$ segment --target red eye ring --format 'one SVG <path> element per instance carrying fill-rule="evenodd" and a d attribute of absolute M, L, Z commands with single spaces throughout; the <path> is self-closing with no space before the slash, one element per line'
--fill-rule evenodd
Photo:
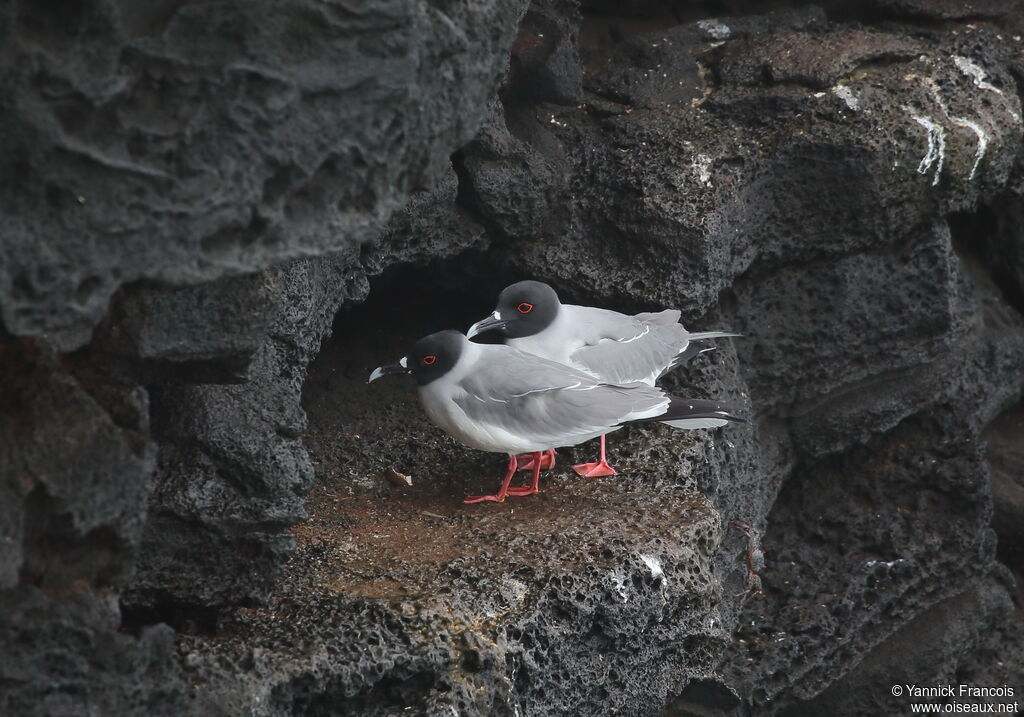
<path fill-rule="evenodd" d="M 433 365 L 437 359 L 437 355 L 427 355 L 422 358 L 421 361 L 422 364 L 428 366 Z"/>
<path fill-rule="evenodd" d="M 534 305 L 527 302 L 521 302 L 517 307 L 517 311 L 522 314 L 527 314 L 534 309 Z"/>

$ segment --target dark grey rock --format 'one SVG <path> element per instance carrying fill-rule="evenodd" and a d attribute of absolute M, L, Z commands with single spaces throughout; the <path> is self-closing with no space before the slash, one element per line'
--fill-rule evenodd
<path fill-rule="evenodd" d="M 411 191 L 433 183 L 453 149 L 471 138 L 507 65 L 507 52 L 525 2 L 423 4 L 406 0 L 376 0 L 357 9 L 305 0 L 209 3 L 166 3 L 146 11 L 108 0 L 89 0 L 70 7 L 47 1 L 7 9 L 0 68 L 5 78 L 1 155 L 10 171 L 2 193 L 5 239 L 0 255 L 0 316 L 9 333 L 46 336 L 66 349 L 83 345 L 119 286 L 142 278 L 183 285 L 259 269 L 282 260 L 352 248 L 374 236 Z"/>
<path fill-rule="evenodd" d="M 794 83 L 819 89 L 826 89 L 859 66 L 869 62 L 898 61 L 910 60 L 923 50 L 923 45 L 902 34 L 891 34 L 855 29 L 843 29 L 823 33 L 783 32 L 770 35 L 760 35 L 730 43 L 724 49 L 718 68 L 720 78 L 728 84 L 755 85 L 766 83 Z"/>
<path fill-rule="evenodd" d="M 1018 406 L 998 417 L 986 430 L 984 436 L 986 440 L 986 455 L 989 463 L 994 507 L 993 526 L 999 538 L 999 556 L 1019 576 L 1024 576 L 1024 452 L 1018 439 L 1024 426 L 1024 407 Z"/>
<path fill-rule="evenodd" d="M 575 104 L 583 100 L 581 64 L 578 56 L 577 39 L 581 18 L 577 3 L 572 0 L 544 0 L 532 4 L 520 23 L 519 32 L 511 47 L 510 75 L 506 85 L 506 93 L 517 95 L 527 101 Z"/>
<path fill-rule="evenodd" d="M 993 268 L 994 277 L 1001 287 L 1008 301 L 1020 310 L 1024 303 L 1024 188 L 1019 192 L 1009 195 L 987 219 L 994 224 L 994 231 L 986 235 L 983 249 L 987 261 Z"/>
<path fill-rule="evenodd" d="M 148 407 L 146 393 L 128 381 L 71 358 L 62 361 L 44 342 L 24 340 L 0 345 L 0 385 L 4 386 L 0 407 L 0 470 L 3 508 L 0 529 L 3 551 L 0 587 L 9 589 L 21 581 L 55 590 L 64 590 L 80 581 L 108 589 L 125 581 L 144 519 L 149 477 L 155 463 L 155 446 L 148 437 Z"/>
<path fill-rule="evenodd" d="M 0 343 L 0 501 L 0 653 L 0 713 L 15 715 L 139 714 L 181 706 L 184 690 L 169 659 L 174 633 L 164 625 L 146 631 L 138 639 L 121 633 L 116 593 L 129 577 L 143 526 L 150 477 L 155 463 L 155 446 L 149 436 L 147 395 L 136 383 L 80 355 L 59 356 L 41 340 L 10 340 Z"/>
<path fill-rule="evenodd" d="M 158 715 L 185 714 L 188 707 L 186 686 L 181 680 L 179 668 L 168 659 L 173 649 L 174 632 L 164 624 L 144 629 L 137 637 L 119 630 L 120 617 L 116 597 L 109 592 L 96 593 L 80 587 L 67 591 L 50 592 L 24 585 L 0 593 L 0 641 L 5 647 L 0 653 L 0 674 L 3 678 L 3 688 L 0 692 L 0 712 L 7 715 L 44 715 L 58 717 L 79 717 L 83 715 Z"/>
<path fill-rule="evenodd" d="M 922 676 L 928 676 L 928 686 L 951 685 L 956 689 L 961 684 L 977 687 L 999 687 L 1006 683 L 976 682 L 961 679 L 958 669 L 965 655 L 981 646 L 989 633 L 1005 621 L 1012 608 L 1006 589 L 995 580 L 987 580 L 933 606 L 905 624 L 887 640 L 866 654 L 859 664 L 835 684 L 811 700 L 781 711 L 781 715 L 827 714 L 875 715 L 906 714 L 910 703 L 935 702 L 942 704 L 942 700 L 914 698 L 906 691 L 908 685 L 923 685 Z M 958 697 L 954 702 L 961 704 L 975 703 L 1012 704 L 1015 698 L 962 699 Z M 895 684 L 904 692 L 897 697 L 892 691 Z"/>
<path fill-rule="evenodd" d="M 97 331 L 93 347 L 141 366 L 136 370 L 151 375 L 170 374 L 178 379 L 194 383 L 223 383 L 244 380 L 246 371 L 274 319 L 273 290 L 261 275 L 253 274 L 195 286 L 175 288 L 136 284 L 125 288 L 115 300 L 107 317 Z"/>
<path fill-rule="evenodd" d="M 958 19 L 997 18 L 1019 12 L 1019 5 L 1013 0 L 973 0 L 969 2 L 960 2 L 952 0 L 870 0 L 869 6 L 895 16 L 931 19 Z"/>

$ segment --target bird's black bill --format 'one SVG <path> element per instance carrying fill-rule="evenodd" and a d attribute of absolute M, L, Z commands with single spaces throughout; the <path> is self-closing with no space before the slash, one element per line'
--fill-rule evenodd
<path fill-rule="evenodd" d="M 509 323 L 492 315 L 472 325 L 467 332 L 467 338 L 471 338 L 487 331 L 496 330 L 504 330 Z"/>
<path fill-rule="evenodd" d="M 407 364 L 407 358 L 405 356 L 397 362 L 376 368 L 369 376 L 367 383 L 370 383 L 385 375 L 405 373 L 412 373 Z"/>

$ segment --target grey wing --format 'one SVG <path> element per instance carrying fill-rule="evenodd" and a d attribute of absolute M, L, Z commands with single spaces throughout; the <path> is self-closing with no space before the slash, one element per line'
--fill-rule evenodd
<path fill-rule="evenodd" d="M 455 402 L 473 422 L 510 434 L 538 447 L 573 445 L 613 430 L 626 420 L 658 415 L 667 408 L 669 399 L 662 391 L 640 383 L 624 386 L 605 385 L 559 364 L 531 356 L 530 360 L 502 361 L 500 368 L 492 366 L 460 381 L 459 386 L 465 394 L 455 397 Z"/>
<path fill-rule="evenodd" d="M 618 321 L 606 327 L 601 338 L 578 349 L 570 356 L 570 360 L 582 370 L 610 383 L 622 383 L 641 381 L 652 383 L 671 366 L 674 360 L 687 346 L 688 334 L 679 322 L 679 310 L 667 310 L 662 312 L 638 314 L 634 317 L 623 317 L 626 321 Z"/>
<path fill-rule="evenodd" d="M 504 346 L 480 346 L 483 354 L 476 364 L 472 373 L 465 376 L 458 382 L 459 387 L 468 393 L 484 399 L 499 402 L 510 400 L 534 393 L 567 388 L 596 386 L 598 380 L 573 368 L 551 360 Z"/>

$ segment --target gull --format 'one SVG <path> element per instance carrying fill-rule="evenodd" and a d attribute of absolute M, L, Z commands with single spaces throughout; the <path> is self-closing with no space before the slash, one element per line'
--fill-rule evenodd
<path fill-rule="evenodd" d="M 680 312 L 675 310 L 629 315 L 595 307 L 562 304 L 555 290 L 543 282 L 528 280 L 509 285 L 500 293 L 497 306 L 491 315 L 472 325 L 467 333 L 469 339 L 491 329 L 500 332 L 506 345 L 572 367 L 601 381 L 616 384 L 640 382 L 653 386 L 658 378 L 700 353 L 714 349 L 707 339 L 740 336 L 732 333 L 718 331 L 690 333 L 679 323 Z M 599 461 L 573 466 L 578 474 L 591 477 L 615 475 L 616 471 L 607 463 L 605 438 L 602 434 Z M 554 462 L 553 454 L 544 455 L 545 467 Z M 529 468 L 533 463 L 523 460 L 520 467 Z"/>
<path fill-rule="evenodd" d="M 619 385 L 603 382 L 575 368 L 500 344 L 487 345 L 472 342 L 459 331 L 450 330 L 431 334 L 417 341 L 408 354 L 392 364 L 379 367 L 371 373 L 368 383 L 388 374 L 407 373 L 415 378 L 422 407 L 431 421 L 462 443 L 478 450 L 509 454 L 508 469 L 497 494 L 467 497 L 464 502 L 503 501 L 508 495 L 523 496 L 538 493 L 543 453 L 559 447 L 573 446 L 634 423 L 658 421 L 679 429 L 715 428 L 741 419 L 731 413 L 730 407 L 715 401 L 678 398 L 639 380 Z M 517 454 L 532 453 L 532 486 L 509 488 L 518 467 Z"/>

